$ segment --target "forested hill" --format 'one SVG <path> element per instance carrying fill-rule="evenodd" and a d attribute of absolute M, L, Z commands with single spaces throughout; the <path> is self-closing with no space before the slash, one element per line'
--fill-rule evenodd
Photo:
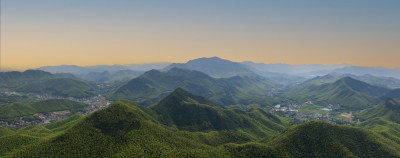
<path fill-rule="evenodd" d="M 242 130 L 252 134 L 264 137 L 277 131 L 283 131 L 284 125 L 278 117 L 261 108 L 255 108 L 248 111 L 242 111 L 237 109 L 225 108 L 215 105 L 202 97 L 193 95 L 179 88 L 172 93 L 152 108 L 160 117 L 160 122 L 169 125 L 175 126 L 181 130 L 198 131 L 225 130 Z"/>
<path fill-rule="evenodd" d="M 262 77 L 237 76 L 228 78 L 215 79 L 201 72 L 177 68 L 173 68 L 165 72 L 154 70 L 149 71 L 123 85 L 110 94 L 109 97 L 114 100 L 122 99 L 126 99 L 137 102 L 144 105 L 148 105 L 156 103 L 177 88 L 182 88 L 196 95 L 199 95 L 219 104 L 226 105 L 242 104 L 246 105 L 251 104 L 258 104 L 265 105 L 272 102 L 274 98 L 266 98 L 268 91 L 275 85 Z"/>
<path fill-rule="evenodd" d="M 50 95 L 54 96 L 67 97 L 82 98 L 92 96 L 95 94 L 94 89 L 95 89 L 95 85 L 91 83 L 84 81 L 78 79 L 73 76 L 68 76 L 71 74 L 53 74 L 46 72 L 38 70 L 26 70 L 28 71 L 20 72 L 15 71 L 11 72 L 0 72 L 0 88 L 4 88 L 10 91 L 16 92 L 29 93 L 33 93 L 41 95 Z"/>
<path fill-rule="evenodd" d="M 283 96 L 290 99 L 297 100 L 303 102 L 307 101 L 307 99 L 311 99 L 315 103 L 324 105 L 331 104 L 339 104 L 349 110 L 359 110 L 364 109 L 373 105 L 377 104 L 381 101 L 380 97 L 389 92 L 389 89 L 384 88 L 368 84 L 364 82 L 354 79 L 350 77 L 345 77 L 335 81 L 331 82 L 332 77 L 328 76 L 324 76 L 326 77 L 317 78 L 306 82 L 293 88 Z"/>
<path fill-rule="evenodd" d="M 335 125 L 319 121 L 313 121 L 286 128 L 286 124 L 279 117 L 257 108 L 250 109 L 245 111 L 232 108 L 225 109 L 208 101 L 201 97 L 195 96 L 181 89 L 177 89 L 157 105 L 152 108 L 140 106 L 126 100 L 120 100 L 105 109 L 99 110 L 84 117 L 75 115 L 70 118 L 53 123 L 46 126 L 30 126 L 14 130 L 0 128 L 0 156 L 15 157 L 400 157 L 399 144 L 376 133 L 363 129 L 354 127 Z"/>

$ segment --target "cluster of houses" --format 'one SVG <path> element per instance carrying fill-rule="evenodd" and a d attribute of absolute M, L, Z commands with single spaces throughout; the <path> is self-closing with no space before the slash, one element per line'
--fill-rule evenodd
<path fill-rule="evenodd" d="M 33 115 L 31 119 L 26 119 L 26 117 L 22 117 L 14 118 L 14 120 L 0 121 L 0 126 L 3 125 L 13 127 L 20 127 L 32 125 L 42 125 L 42 126 L 55 121 L 60 120 L 67 118 L 74 113 L 68 110 L 63 110 L 61 111 L 56 111 L 45 113 L 37 113 Z M 60 99 L 68 99 L 74 101 L 85 103 L 89 105 L 83 112 L 77 112 L 77 114 L 79 114 L 86 115 L 100 109 L 102 109 L 107 107 L 112 103 L 103 96 L 99 95 L 91 97 L 85 98 L 80 98 L 64 97 L 48 95 L 41 95 L 29 93 L 30 94 L 24 94 L 16 92 L 7 91 L 3 91 L 2 94 L 4 94 L 8 96 L 13 95 L 27 95 L 32 97 L 36 99 L 37 100 Z"/>
<path fill-rule="evenodd" d="M 303 112 L 299 112 L 300 109 L 305 108 L 302 106 L 310 105 L 314 105 L 312 101 L 307 101 L 302 104 L 295 103 L 291 102 L 288 103 L 284 106 L 280 104 L 278 104 L 274 106 L 270 109 L 270 112 L 279 114 L 283 116 L 288 117 L 294 120 L 301 121 L 319 120 L 323 120 L 323 121 L 336 124 L 337 122 L 336 118 L 332 117 L 337 113 L 325 113 L 323 112 L 319 113 Z M 334 105 L 333 104 L 329 104 L 321 108 L 316 109 L 314 110 L 325 111 L 331 111 L 336 110 L 341 108 L 342 107 L 338 104 Z"/>

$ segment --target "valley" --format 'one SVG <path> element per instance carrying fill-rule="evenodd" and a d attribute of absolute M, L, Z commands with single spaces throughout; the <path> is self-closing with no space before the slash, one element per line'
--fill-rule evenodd
<path fill-rule="evenodd" d="M 30 113 L 19 115 L 12 117 L 0 117 L 0 126 L 7 126 L 13 128 L 22 127 L 32 125 L 39 125 L 43 126 L 52 122 L 58 121 L 67 118 L 73 114 L 87 115 L 97 110 L 105 108 L 109 106 L 112 102 L 108 100 L 104 97 L 100 95 L 86 98 L 81 98 L 65 97 L 48 95 L 44 95 L 31 93 L 15 92 L 7 90 L 4 90 L 0 92 L 2 99 L 9 98 L 28 98 L 30 99 L 17 100 L 21 102 L 27 102 L 24 100 L 29 100 L 29 102 L 35 102 L 37 103 L 42 101 L 42 103 L 48 101 L 62 101 L 72 102 L 69 104 L 81 103 L 85 105 L 85 107 L 79 111 L 75 112 L 71 112 L 71 110 L 77 110 L 75 109 L 66 108 L 62 108 L 51 110 L 47 110 L 46 112 Z M 2 102 L 2 104 L 13 104 L 13 102 Z M 53 104 L 61 104 L 59 103 L 54 103 L 49 106 L 57 106 Z M 6 108 L 1 110 L 9 110 Z M 15 109 L 18 110 L 24 110 L 22 109 Z M 43 104 L 39 106 L 44 106 Z"/>

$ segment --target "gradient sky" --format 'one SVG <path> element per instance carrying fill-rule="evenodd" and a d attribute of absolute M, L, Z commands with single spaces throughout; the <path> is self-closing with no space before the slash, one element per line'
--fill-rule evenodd
<path fill-rule="evenodd" d="M 394 68 L 400 68 L 400 0 L 278 0 L 274 1 L 260 0 L 157 0 L 134 1 L 130 0 L 2 0 L 2 67 L 19 70 L 51 65 L 73 64 L 82 66 L 160 62 L 184 62 L 196 58 L 217 56 L 234 61 L 250 61 L 268 63 L 309 64 L 348 64 L 364 66 L 376 66 Z"/>

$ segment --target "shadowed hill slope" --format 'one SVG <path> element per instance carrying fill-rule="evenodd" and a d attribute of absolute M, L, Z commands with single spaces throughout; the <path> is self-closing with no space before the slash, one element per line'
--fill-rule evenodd
<path fill-rule="evenodd" d="M 280 119 L 274 115 L 260 108 L 252 109 L 248 111 L 244 111 L 236 109 L 227 109 L 214 105 L 202 97 L 193 95 L 179 88 L 172 93 L 152 108 L 160 117 L 161 122 L 167 125 L 173 125 L 182 130 L 197 131 L 224 130 L 236 130 L 240 129 L 249 133 L 262 136 L 263 137 L 275 133 L 273 132 L 283 130 L 284 126 Z"/>

